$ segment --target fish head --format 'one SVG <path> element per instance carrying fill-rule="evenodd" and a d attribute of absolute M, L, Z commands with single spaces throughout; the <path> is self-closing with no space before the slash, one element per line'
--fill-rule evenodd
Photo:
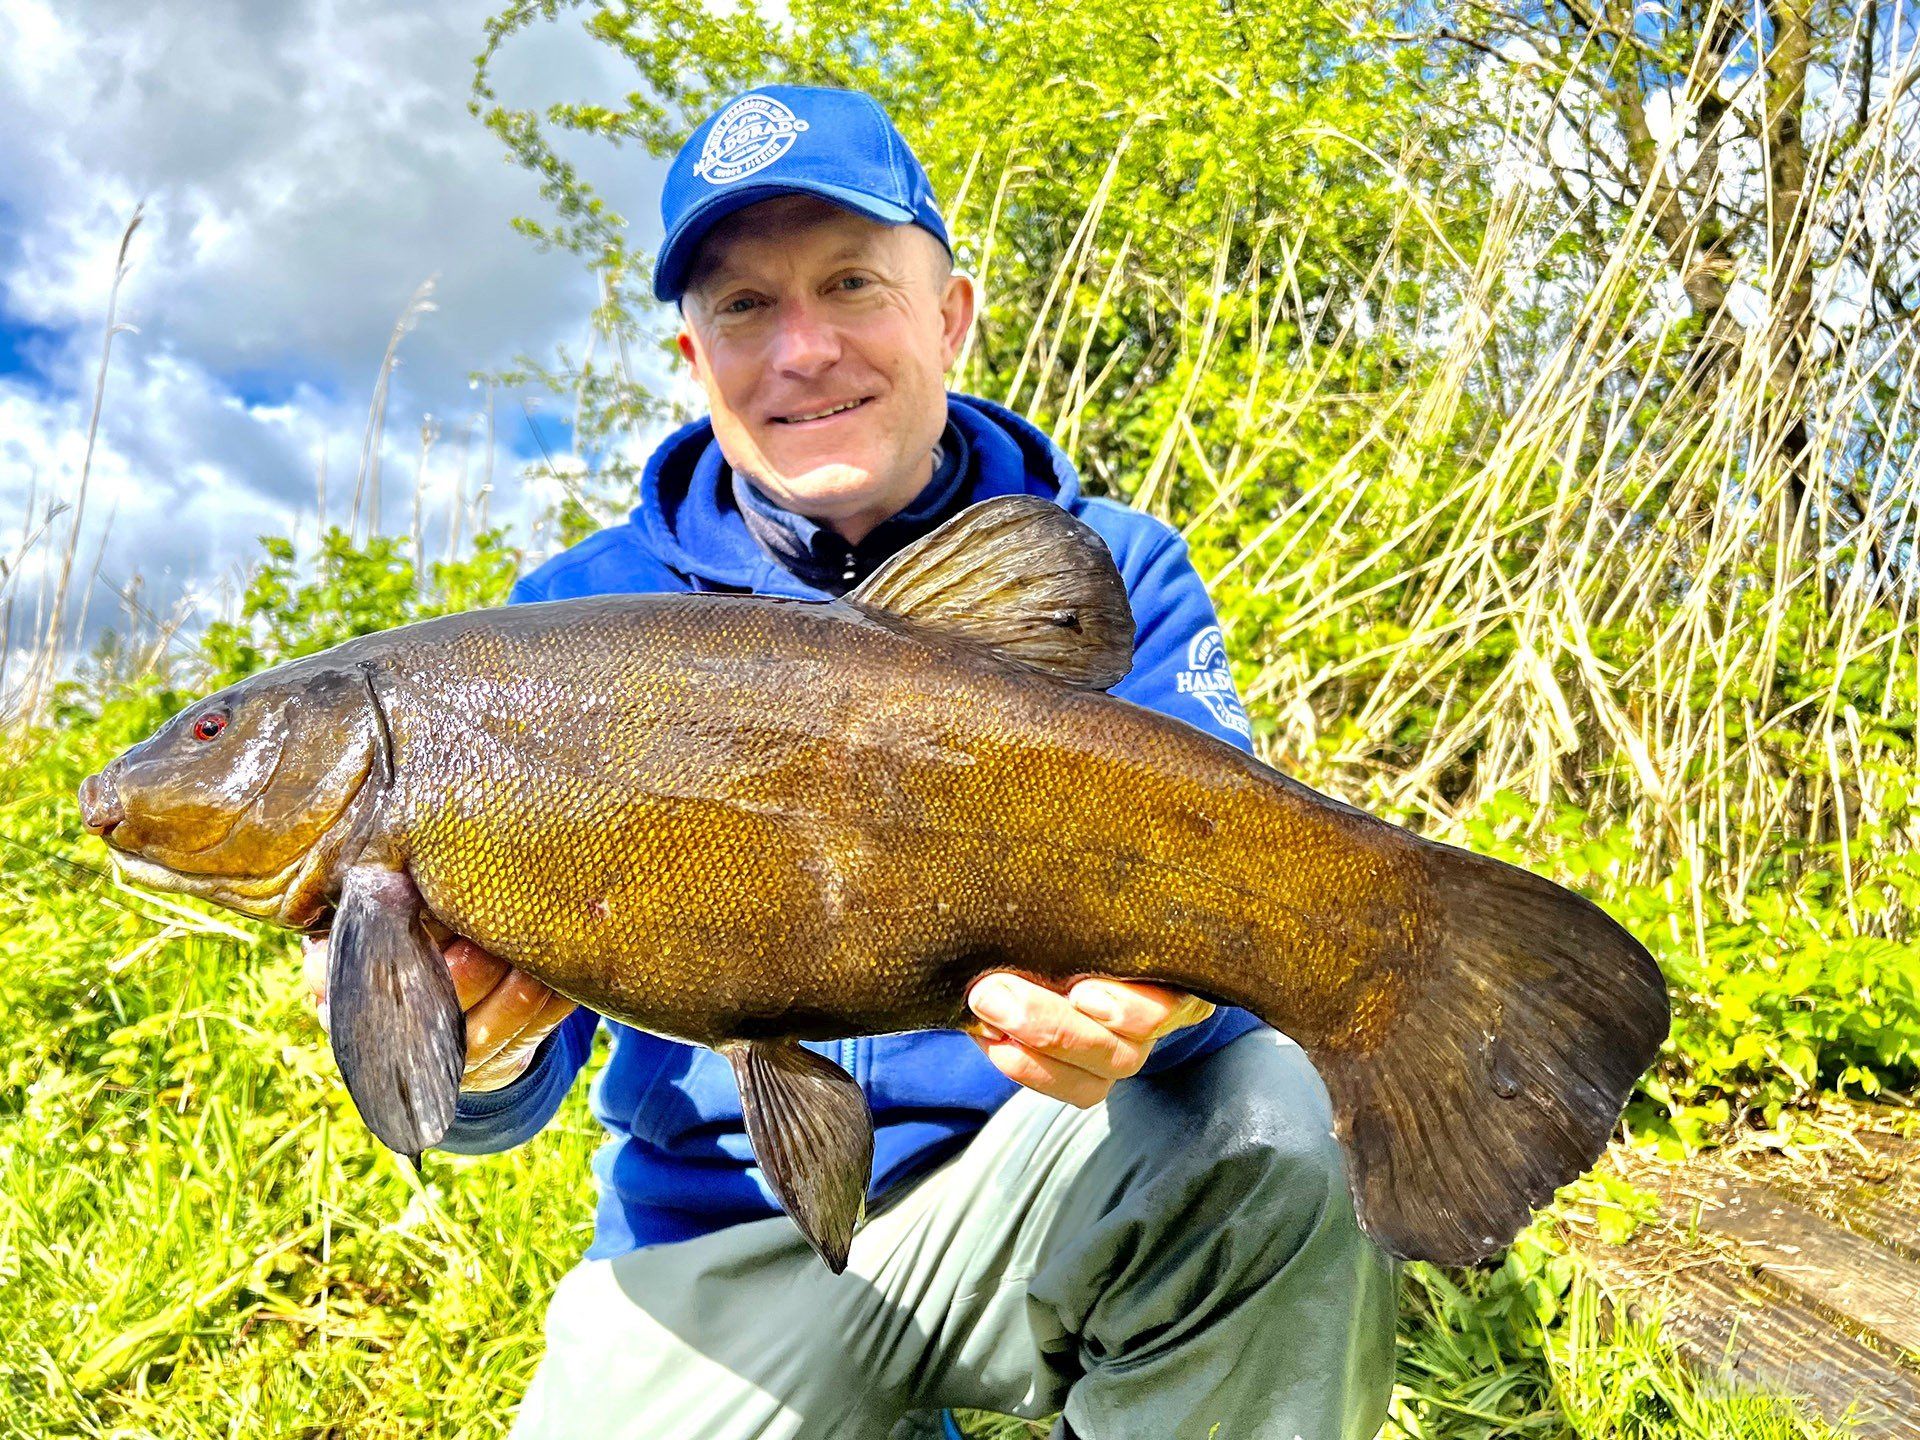
<path fill-rule="evenodd" d="M 85 827 L 105 840 L 125 878 L 148 888 L 190 894 L 259 919 L 306 929 L 324 917 L 353 840 L 364 839 L 365 822 L 385 784 L 385 723 L 367 673 L 356 666 L 298 661 L 244 680 L 184 708 L 149 737 L 82 782 L 78 797 Z"/>

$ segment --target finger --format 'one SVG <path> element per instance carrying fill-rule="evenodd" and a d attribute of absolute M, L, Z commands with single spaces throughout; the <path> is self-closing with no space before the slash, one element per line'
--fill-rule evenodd
<path fill-rule="evenodd" d="M 1144 1063 L 1150 1045 L 1116 1033 L 1055 992 L 1003 972 L 985 977 L 973 987 L 968 1001 L 975 1014 L 1026 1048 L 1108 1080 L 1132 1076 Z"/>
<path fill-rule="evenodd" d="M 303 981 L 316 1004 L 326 997 L 329 953 L 327 934 L 318 935 L 302 934 L 300 938 L 302 950 L 302 971 Z"/>
<path fill-rule="evenodd" d="M 487 996 L 466 1013 L 467 1054 L 469 1066 L 487 1061 L 535 1020 L 554 992 L 523 971 L 510 970 Z"/>
<path fill-rule="evenodd" d="M 1211 1003 L 1185 992 L 1147 983 L 1097 979 L 1079 982 L 1068 997 L 1076 1008 L 1120 1035 L 1139 1041 L 1152 1041 L 1205 1019 L 1214 1011 Z"/>
<path fill-rule="evenodd" d="M 977 1040 L 997 1040 L 1005 1038 L 1003 1033 L 998 1028 L 975 1015 L 970 1015 L 957 1027 L 964 1033 Z"/>
<path fill-rule="evenodd" d="M 1082 1109 L 1101 1103 L 1112 1088 L 1112 1079 L 1095 1075 L 1054 1057 L 1038 1053 L 1013 1040 L 978 1041 L 991 1062 L 1008 1078 L 1027 1088 Z"/>
<path fill-rule="evenodd" d="M 453 941 L 443 953 L 455 985 L 459 1003 L 463 1011 L 470 1010 L 491 992 L 512 969 L 507 963 L 491 955 L 469 939 L 460 938 Z"/>
<path fill-rule="evenodd" d="M 511 1040 L 504 1045 L 488 1060 L 468 1067 L 462 1082 L 462 1089 L 484 1091 L 498 1089 L 518 1078 L 525 1071 L 542 1041 L 577 1007 L 573 1001 L 557 994 L 551 996 L 535 1017 Z"/>

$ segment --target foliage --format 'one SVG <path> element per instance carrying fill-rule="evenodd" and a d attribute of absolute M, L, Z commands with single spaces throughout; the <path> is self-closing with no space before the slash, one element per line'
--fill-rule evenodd
<path fill-rule="evenodd" d="M 1528 835 L 1535 808 L 1527 798 L 1508 791 L 1493 797 L 1465 827 L 1470 848 L 1542 870 L 1574 888 L 1607 898 L 1609 911 L 1655 951 L 1668 977 L 1675 1005 L 1674 1028 L 1658 1068 L 1645 1079 L 1627 1120 L 1631 1129 L 1690 1148 L 1711 1142 L 1733 1124 L 1759 1123 L 1773 1130 L 1791 1129 L 1795 1110 L 1823 1092 L 1875 1096 L 1889 1086 L 1909 1086 L 1920 1070 L 1920 953 L 1910 944 L 1855 932 L 1836 870 L 1824 867 L 1789 874 L 1783 864 L 1757 880 L 1754 894 L 1737 918 L 1722 897 L 1699 889 L 1684 870 L 1650 884 L 1621 883 L 1635 852 L 1636 838 L 1623 823 L 1601 824 L 1582 809 L 1562 804 L 1545 826 Z M 1877 893 L 1913 900 L 1920 860 L 1905 853 L 1883 857 L 1876 867 L 1877 885 L 1852 897 L 1855 908 Z"/>
<path fill-rule="evenodd" d="M 476 535 L 471 552 L 458 560 L 432 563 L 426 575 L 420 575 L 403 538 L 375 535 L 360 547 L 343 531 L 333 527 L 322 537 L 310 579 L 300 580 L 294 545 L 282 536 L 263 539 L 266 558 L 253 572 L 240 605 L 239 621 L 216 621 L 208 627 L 200 644 L 216 684 L 225 685 L 272 664 L 325 649 L 351 638 L 417 620 L 503 603 L 519 559 L 498 529 Z"/>
<path fill-rule="evenodd" d="M 1408 1266 L 1402 1298 L 1400 1379 L 1385 1436 L 1398 1440 L 1441 1435 L 1453 1440 L 1683 1440 L 1820 1440 L 1832 1432 L 1777 1398 L 1712 1394 L 1659 1339 L 1657 1321 L 1611 1313 L 1558 1241 L 1550 1221 L 1525 1232 L 1496 1269 L 1455 1273 L 1424 1265 Z"/>
<path fill-rule="evenodd" d="M 341 1086 L 302 985 L 297 949 L 283 933 L 120 887 L 94 868 L 71 798 L 79 780 L 201 688 L 355 634 L 499 599 L 514 560 L 497 535 L 480 537 L 462 562 L 434 567 L 424 588 L 390 539 L 355 548 L 335 531 L 304 578 L 288 542 L 269 539 L 244 601 L 245 622 L 210 628 L 195 676 L 129 678 L 105 695 L 66 689 L 54 728 L 9 738 L 19 758 L 0 804 L 0 997 L 10 1021 L 0 1040 L 0 1282 L 9 1298 L 0 1330 L 0 1435 L 493 1435 L 538 1358 L 540 1316 L 554 1277 L 583 1250 L 590 1225 L 589 1151 L 597 1134 L 577 1097 L 538 1146 L 491 1162 L 436 1157 L 417 1181 L 368 1138 Z"/>
<path fill-rule="evenodd" d="M 1226 337 L 1253 331 L 1280 352 L 1310 363 L 1315 346 L 1357 321 L 1371 332 L 1366 352 L 1332 351 L 1328 389 L 1370 393 L 1403 376 L 1401 328 L 1449 282 L 1433 275 L 1434 223 L 1471 231 L 1478 213 L 1432 187 L 1428 222 L 1410 227 L 1393 191 L 1400 163 L 1444 171 L 1451 136 L 1428 116 L 1416 123 L 1417 93 L 1399 82 L 1393 55 L 1361 43 L 1340 11 L 1300 0 L 1253 6 L 1182 0 L 1156 7 L 1150 25 L 1125 6 L 926 5 L 835 0 L 686 12 L 631 5 L 592 6 L 583 28 L 632 67 L 636 83 L 620 104 L 564 102 L 539 115 L 502 105 L 492 83 L 498 56 L 519 34 L 577 8 L 547 0 L 512 0 L 494 20 L 476 73 L 473 106 L 518 162 L 536 174 L 553 213 L 520 222 L 541 243 L 573 249 L 598 271 L 608 302 L 596 313 L 610 346 L 661 332 L 625 298 L 648 264 L 593 176 L 594 139 L 668 156 L 701 118 L 730 94 L 765 81 L 863 88 L 887 105 L 932 176 L 963 264 L 981 279 L 986 299 L 960 382 L 1075 433 L 1096 486 L 1120 489 L 1151 466 L 1177 415 L 1204 429 L 1215 399 L 1236 387 L 1247 349 Z M 1351 282 L 1384 256 L 1428 277 L 1426 293 L 1401 285 L 1355 297 Z M 1307 418 L 1335 449 L 1349 439 L 1361 409 L 1344 405 Z M 1221 344 L 1193 346 L 1202 315 Z M 604 372 L 582 365 L 574 379 L 597 384 Z M 1276 465 L 1308 458 L 1289 448 L 1271 457 Z"/>
<path fill-rule="evenodd" d="M 1646 204 L 1668 246 L 1665 258 L 1693 313 L 1695 342 L 1712 349 L 1726 345 L 1737 323 L 1728 312 L 1737 285 L 1765 291 L 1782 344 L 1819 347 L 1837 357 L 1852 340 L 1877 350 L 1909 313 L 1914 198 L 1906 158 L 1917 116 L 1902 102 L 1911 86 L 1912 20 L 1874 0 L 1825 0 L 1790 6 L 1767 0 L 1747 8 L 1687 0 L 1658 8 L 1549 2 L 1432 8 L 1418 36 L 1433 66 L 1479 68 L 1495 56 L 1521 101 L 1555 112 L 1569 139 L 1546 161 L 1583 234 L 1570 251 L 1594 262 L 1636 209 Z M 1854 303 L 1812 317 L 1816 275 L 1841 271 Z"/>
<path fill-rule="evenodd" d="M 579 253 L 603 282 L 593 350 L 536 370 L 575 400 L 582 453 L 556 533 L 582 535 L 633 477 L 619 432 L 663 410 L 643 379 L 665 323 L 628 295 L 645 262 L 593 182 L 582 136 L 668 150 L 711 99 L 764 77 L 858 84 L 883 96 L 931 168 L 989 304 L 959 380 L 1046 425 L 1090 481 L 1177 524 L 1217 601 L 1264 752 L 1320 790 L 1583 889 L 1655 950 L 1674 985 L 1675 1035 L 1627 1116 L 1631 1133 L 1686 1148 L 1747 1124 L 1785 1131 L 1817 1092 L 1906 1090 L 1920 1074 L 1915 714 L 1920 709 L 1910 408 L 1911 328 L 1867 351 L 1821 350 L 1813 389 L 1773 328 L 1720 327 L 1713 385 L 1696 385 L 1702 316 L 1671 294 L 1676 259 L 1666 216 L 1620 205 L 1605 220 L 1549 182 L 1557 132 L 1505 66 L 1450 67 L 1371 38 L 1339 8 L 1178 0 L 1158 8 L 806 3 L 687 14 L 623 5 L 592 9 L 588 29 L 634 65 L 635 93 L 618 106 L 562 105 L 543 118 L 501 107 L 489 86 L 499 47 L 575 6 L 516 0 L 492 24 L 473 103 L 553 203 L 525 232 Z M 495 531 L 460 562 L 418 573 L 403 543 L 332 533 L 309 558 L 271 540 L 233 620 L 210 627 L 192 658 L 141 666 L 138 647 L 104 646 L 59 694 L 54 728 L 5 736 L 17 763 L 0 803 L 0 1004 L 0 1282 L 0 1432 L 138 1435 L 491 1433 L 537 1353 L 540 1304 L 585 1240 L 590 1132 L 576 1097 L 557 1129 L 507 1158 L 431 1161 L 422 1186 L 377 1156 L 347 1109 L 281 938 L 109 885 L 71 842 L 73 784 L 194 693 L 359 633 L 500 599 L 517 558 Z M 1813 1428 L 1769 1404 L 1703 1396 L 1647 1325 L 1602 1324 L 1595 1297 L 1542 1225 L 1488 1274 L 1409 1268 L 1394 1423 L 1408 1436 L 1803 1435 Z M 1857 507 L 1808 505 L 1808 476 L 1861 486 Z M 1680 40 L 1661 66 L 1697 71 Z"/>
<path fill-rule="evenodd" d="M 597 1131 L 576 1102 L 538 1147 L 485 1164 L 440 1157 L 427 1166 L 423 1188 L 370 1141 L 346 1099 L 299 979 L 299 956 L 288 940 L 236 925 L 229 934 L 70 870 L 58 851 L 22 867 L 18 848 L 45 845 L 44 813 L 70 810 L 71 783 L 102 756 L 70 752 L 42 761 L 0 814 L 0 839 L 16 855 L 0 910 L 8 1030 L 0 1046 L 0 1275 L 8 1297 L 0 1338 L 0 1435 L 138 1436 L 495 1434 L 539 1353 L 538 1321 L 554 1277 L 585 1248 L 590 1213 L 588 1153 Z"/>

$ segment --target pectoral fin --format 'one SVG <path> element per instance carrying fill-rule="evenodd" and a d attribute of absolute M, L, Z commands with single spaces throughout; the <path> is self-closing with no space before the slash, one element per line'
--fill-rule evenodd
<path fill-rule="evenodd" d="M 862 1090 L 844 1069 L 792 1042 L 742 1042 L 724 1047 L 740 1088 L 747 1131 L 756 1158 L 777 1198 L 819 1255 L 836 1275 L 845 1269 L 854 1232 L 863 1215 L 874 1147 L 872 1122 Z"/>
<path fill-rule="evenodd" d="M 413 1159 L 443 1138 L 452 1121 L 465 1061 L 464 1017 L 448 967 L 424 927 L 420 895 L 405 873 L 358 865 L 347 872 L 330 941 L 328 987 L 332 1048 L 346 1085 L 364 1121 L 384 1145 Z"/>

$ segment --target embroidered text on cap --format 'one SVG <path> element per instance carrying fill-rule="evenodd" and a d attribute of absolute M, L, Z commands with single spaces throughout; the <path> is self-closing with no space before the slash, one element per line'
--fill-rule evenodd
<path fill-rule="evenodd" d="M 791 148 L 795 136 L 810 127 L 781 102 L 765 95 L 749 95 L 732 104 L 719 116 L 706 137 L 693 172 L 713 185 L 726 184 L 757 172 L 776 161 Z"/>

